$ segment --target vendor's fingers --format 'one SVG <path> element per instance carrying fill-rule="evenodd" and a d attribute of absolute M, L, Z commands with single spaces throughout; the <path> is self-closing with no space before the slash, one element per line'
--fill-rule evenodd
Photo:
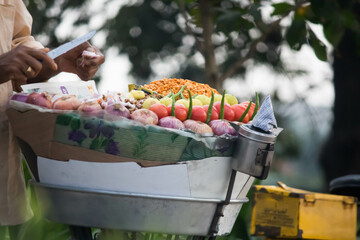
<path fill-rule="evenodd" d="M 88 48 L 92 46 L 90 44 L 89 42 L 85 42 L 81 44 L 70 51 L 69 52 L 69 53 L 72 52 L 70 53 L 74 55 L 72 56 L 81 56 L 82 52 Z"/>
<path fill-rule="evenodd" d="M 81 65 L 85 68 L 96 67 L 100 65 L 98 61 L 94 59 L 89 59 L 85 57 L 85 58 L 82 59 L 81 63 L 82 63 Z"/>
<path fill-rule="evenodd" d="M 80 70 L 78 76 L 79 74 L 79 77 L 83 80 L 88 80 L 92 78 L 96 73 L 97 72 L 97 68 L 91 68 L 87 69 L 84 69 Z"/>
<path fill-rule="evenodd" d="M 77 75 L 83 80 L 88 80 L 92 78 L 96 73 L 98 69 L 98 67 L 91 67 L 78 65 L 77 70 Z"/>
<path fill-rule="evenodd" d="M 53 70 L 57 70 L 57 65 L 53 59 L 48 56 L 44 50 L 32 49 L 33 50 L 29 50 L 29 54 L 36 59 L 42 63 L 47 65 L 48 66 Z"/>
<path fill-rule="evenodd" d="M 103 55 L 100 50 L 96 47 L 91 45 L 92 46 L 87 47 L 84 51 L 91 52 L 95 53 L 97 56 L 103 56 Z"/>
<path fill-rule="evenodd" d="M 25 59 L 25 64 L 26 62 L 25 68 L 23 71 L 28 78 L 29 76 L 29 78 L 37 76 L 41 70 L 43 66 L 41 62 L 37 59 L 30 56 Z"/>
<path fill-rule="evenodd" d="M 39 50 L 46 52 L 44 53 L 47 53 L 51 50 L 48 48 L 43 48 Z"/>
<path fill-rule="evenodd" d="M 57 66 L 53 59 L 51 59 L 46 53 L 50 50 L 47 48 L 38 49 L 34 48 L 31 48 L 24 45 L 18 45 L 14 50 L 17 57 L 20 58 L 20 61 L 24 59 L 25 57 L 30 55 L 31 56 L 41 62 L 45 62 L 48 66 L 54 70 L 58 69 L 57 68 Z"/>
<path fill-rule="evenodd" d="M 102 64 L 103 64 L 105 60 L 104 56 L 93 57 L 83 56 L 82 59 L 82 65 L 87 67 L 98 67 Z"/>
<path fill-rule="evenodd" d="M 37 74 L 30 65 L 26 65 L 28 66 L 24 66 L 22 70 L 22 73 L 28 78 L 35 77 Z"/>

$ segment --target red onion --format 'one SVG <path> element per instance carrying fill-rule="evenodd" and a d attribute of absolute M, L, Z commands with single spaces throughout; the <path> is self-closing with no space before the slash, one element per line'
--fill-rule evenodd
<path fill-rule="evenodd" d="M 104 119 L 109 121 L 113 121 L 120 120 L 124 118 L 130 118 L 130 114 L 129 110 L 122 104 L 120 103 L 114 103 L 110 105 L 107 105 L 105 109 L 104 110 Z"/>
<path fill-rule="evenodd" d="M 185 128 L 190 130 L 196 133 L 201 134 L 213 134 L 213 132 L 210 126 L 202 122 L 189 119 L 185 121 L 184 120 L 184 124 Z"/>
<path fill-rule="evenodd" d="M 134 120 L 146 125 L 157 125 L 158 122 L 158 118 L 156 114 L 150 110 L 146 109 L 137 109 L 139 110 L 135 110 L 131 115 L 131 118 Z"/>
<path fill-rule="evenodd" d="M 77 110 L 83 115 L 89 117 L 102 117 L 103 111 L 103 110 L 100 105 L 96 100 L 92 101 L 89 101 L 81 103 Z"/>
<path fill-rule="evenodd" d="M 212 129 L 214 134 L 218 136 L 220 136 L 226 134 L 230 135 L 235 136 L 237 135 L 236 130 L 232 127 L 228 121 L 224 120 L 214 120 L 209 123 L 209 124 Z"/>
<path fill-rule="evenodd" d="M 21 102 L 26 102 L 27 98 L 28 98 L 29 94 L 25 93 L 15 93 L 11 98 L 11 100 L 13 100 Z"/>
<path fill-rule="evenodd" d="M 88 58 L 92 58 L 90 59 L 96 58 L 102 56 L 97 54 L 97 53 L 90 51 L 84 50 L 82 53 L 82 59 L 80 65 L 80 66 L 84 67 L 85 65 L 85 57 Z"/>
<path fill-rule="evenodd" d="M 177 129 L 184 129 L 185 127 L 183 123 L 180 120 L 173 116 L 167 116 L 160 119 L 158 125 L 162 127 Z"/>
<path fill-rule="evenodd" d="M 77 110 L 81 103 L 81 101 L 74 95 L 66 95 L 58 98 L 52 103 L 52 107 L 53 109 L 70 110 Z"/>
<path fill-rule="evenodd" d="M 51 108 L 51 96 L 48 94 L 43 92 L 43 93 L 34 92 L 30 94 L 26 100 L 26 103 L 28 103 L 36 105 L 47 108 Z"/>

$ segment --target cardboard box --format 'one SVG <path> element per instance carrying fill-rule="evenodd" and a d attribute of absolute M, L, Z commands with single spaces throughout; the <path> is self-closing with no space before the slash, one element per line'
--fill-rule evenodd
<path fill-rule="evenodd" d="M 219 158 L 215 157 L 201 160 L 190 161 L 166 165 L 147 167 L 142 167 L 134 162 L 119 162 L 115 163 L 91 162 L 73 160 L 65 161 L 57 161 L 41 157 L 38 157 L 38 164 L 39 178 L 40 182 L 53 185 L 77 187 L 83 189 L 90 189 L 137 193 L 156 195 L 162 195 L 201 198 L 225 199 L 231 173 L 231 158 Z M 237 172 L 231 199 L 244 199 L 255 178 L 241 172 Z"/>
<path fill-rule="evenodd" d="M 306 191 L 288 187 L 285 184 L 279 183 L 280 186 L 268 186 L 262 185 L 254 186 L 255 190 L 253 201 L 254 203 L 252 211 L 251 230 L 251 234 L 257 236 L 264 236 L 276 239 L 331 239 L 352 240 L 356 239 L 356 231 L 357 199 L 353 197 L 319 193 Z"/>
<path fill-rule="evenodd" d="M 100 161 L 125 161 L 121 159 L 133 159 L 144 166 L 151 166 L 191 160 L 198 160 L 210 157 L 231 157 L 233 152 L 234 145 L 236 137 L 201 136 L 188 131 L 166 128 L 154 125 L 143 125 L 135 121 L 126 119 L 120 121 L 112 122 L 94 117 L 85 117 L 68 111 L 64 112 L 56 113 L 48 109 L 34 109 L 36 106 L 29 104 L 10 101 L 11 105 L 17 104 L 15 108 L 11 108 L 7 110 L 9 120 L 13 127 L 15 135 L 30 145 L 33 150 L 37 155 L 58 160 L 68 160 L 75 154 L 80 156 L 84 155 L 91 158 L 85 161 L 98 161 L 99 157 L 106 160 Z M 60 144 L 66 145 L 72 147 L 70 151 L 58 151 Z M 83 152 L 90 149 L 91 154 Z"/>
<path fill-rule="evenodd" d="M 74 159 L 92 162 L 136 162 L 143 166 L 156 166 L 164 164 L 170 164 L 167 162 L 153 161 L 149 161 L 137 159 L 132 159 L 109 154 L 80 147 L 59 143 L 53 141 L 54 132 L 54 128 L 58 114 L 57 113 L 41 112 L 34 110 L 30 110 L 22 112 L 9 108 L 6 113 L 13 129 L 15 135 L 29 145 L 35 154 L 46 158 L 50 158 L 55 160 L 66 161 L 70 159 Z"/>
<path fill-rule="evenodd" d="M 154 194 L 206 198 L 225 199 L 231 172 L 231 157 L 212 157 L 204 159 L 179 162 L 165 161 L 151 161 L 140 159 L 122 157 L 78 146 L 74 146 L 54 141 L 55 127 L 59 114 L 34 110 L 20 111 L 10 108 L 7 113 L 15 134 L 20 141 L 20 145 L 25 156 L 26 160 L 35 179 L 43 183 L 66 186 L 72 186 L 86 188 Z M 249 175 L 238 172 L 232 198 L 245 198 L 247 193 L 253 182 L 254 178 Z"/>

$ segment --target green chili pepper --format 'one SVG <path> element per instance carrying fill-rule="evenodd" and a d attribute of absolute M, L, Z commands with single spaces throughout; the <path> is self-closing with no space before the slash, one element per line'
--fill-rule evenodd
<path fill-rule="evenodd" d="M 173 93 L 172 94 L 172 90 L 170 90 L 169 94 L 164 97 L 169 97 L 170 98 L 171 97 Z"/>
<path fill-rule="evenodd" d="M 243 121 L 247 113 L 249 112 L 251 104 L 252 104 L 252 101 L 250 101 L 248 106 L 241 116 L 238 121 L 241 122 Z"/>
<path fill-rule="evenodd" d="M 191 92 L 187 89 L 189 96 L 189 107 L 187 119 L 191 119 L 192 112 L 192 108 L 193 106 Z"/>
<path fill-rule="evenodd" d="M 182 99 L 186 99 L 183 94 L 182 92 L 180 95 L 181 100 Z"/>
<path fill-rule="evenodd" d="M 207 113 L 207 116 L 206 123 L 209 123 L 211 118 L 213 105 L 214 101 L 214 94 L 212 90 L 211 91 L 211 98 Z"/>
<path fill-rule="evenodd" d="M 224 109 L 225 95 L 225 91 L 224 89 L 221 101 L 221 104 L 220 115 L 219 119 L 224 119 Z"/>
<path fill-rule="evenodd" d="M 174 116 L 175 118 L 175 98 L 173 94 L 172 96 L 172 105 L 171 112 L 171 116 Z"/>
<path fill-rule="evenodd" d="M 181 93 L 182 95 L 182 93 L 186 87 L 186 85 L 182 85 L 184 86 L 180 89 L 180 91 L 174 95 L 175 97 L 175 98 L 179 96 Z"/>
<path fill-rule="evenodd" d="M 193 98 L 195 98 L 198 94 L 197 93 L 193 95 Z"/>
<path fill-rule="evenodd" d="M 257 113 L 259 104 L 259 96 L 257 92 L 256 93 L 256 102 L 254 111 L 250 119 L 250 121 L 253 120 L 253 119 Z"/>

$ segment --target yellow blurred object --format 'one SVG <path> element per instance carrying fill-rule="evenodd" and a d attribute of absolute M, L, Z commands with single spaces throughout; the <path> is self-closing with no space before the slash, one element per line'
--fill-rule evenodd
<path fill-rule="evenodd" d="M 167 97 L 163 97 L 165 98 L 160 99 L 160 103 L 166 106 L 170 105 L 171 103 L 172 105 L 172 99 Z"/>
<path fill-rule="evenodd" d="M 137 99 L 141 99 L 145 98 L 145 92 L 144 92 L 140 90 L 131 90 L 129 94 L 130 96 L 130 93 L 133 97 L 133 98 Z"/>
<path fill-rule="evenodd" d="M 202 105 L 209 105 L 210 103 L 211 98 L 204 95 L 199 95 L 194 98 L 197 99 L 201 101 L 202 103 Z"/>
<path fill-rule="evenodd" d="M 230 105 L 238 104 L 238 101 L 236 97 L 230 94 L 225 94 L 225 98 Z"/>
<path fill-rule="evenodd" d="M 175 103 L 184 105 L 188 110 L 189 108 L 189 101 L 186 99 L 179 99 L 181 100 L 177 100 Z"/>
<path fill-rule="evenodd" d="M 255 236 L 265 236 L 270 238 L 283 239 L 321 239 L 356 240 L 356 231 L 357 199 L 354 197 L 319 193 L 306 191 L 289 187 L 279 181 L 279 186 L 270 186 L 260 185 L 254 186 L 255 190 L 254 193 L 251 226 L 251 234 Z"/>
<path fill-rule="evenodd" d="M 133 90 L 139 90 L 144 92 L 145 93 L 150 95 L 155 93 L 157 93 L 149 89 L 142 87 L 144 86 L 139 86 L 135 84 L 128 84 L 128 91 L 131 92 Z"/>
<path fill-rule="evenodd" d="M 218 94 L 215 94 L 214 97 L 214 102 L 221 102 L 222 98 L 222 95 Z M 224 102 L 227 103 L 228 103 L 227 99 L 225 97 Z"/>
<path fill-rule="evenodd" d="M 151 108 L 149 107 L 153 105 L 154 104 L 159 103 L 161 102 L 157 99 L 153 98 L 147 98 L 144 102 L 142 106 L 143 108 L 147 109 Z"/>
<path fill-rule="evenodd" d="M 202 106 L 203 105 L 201 101 L 198 99 L 192 99 L 192 102 L 193 106 Z"/>

